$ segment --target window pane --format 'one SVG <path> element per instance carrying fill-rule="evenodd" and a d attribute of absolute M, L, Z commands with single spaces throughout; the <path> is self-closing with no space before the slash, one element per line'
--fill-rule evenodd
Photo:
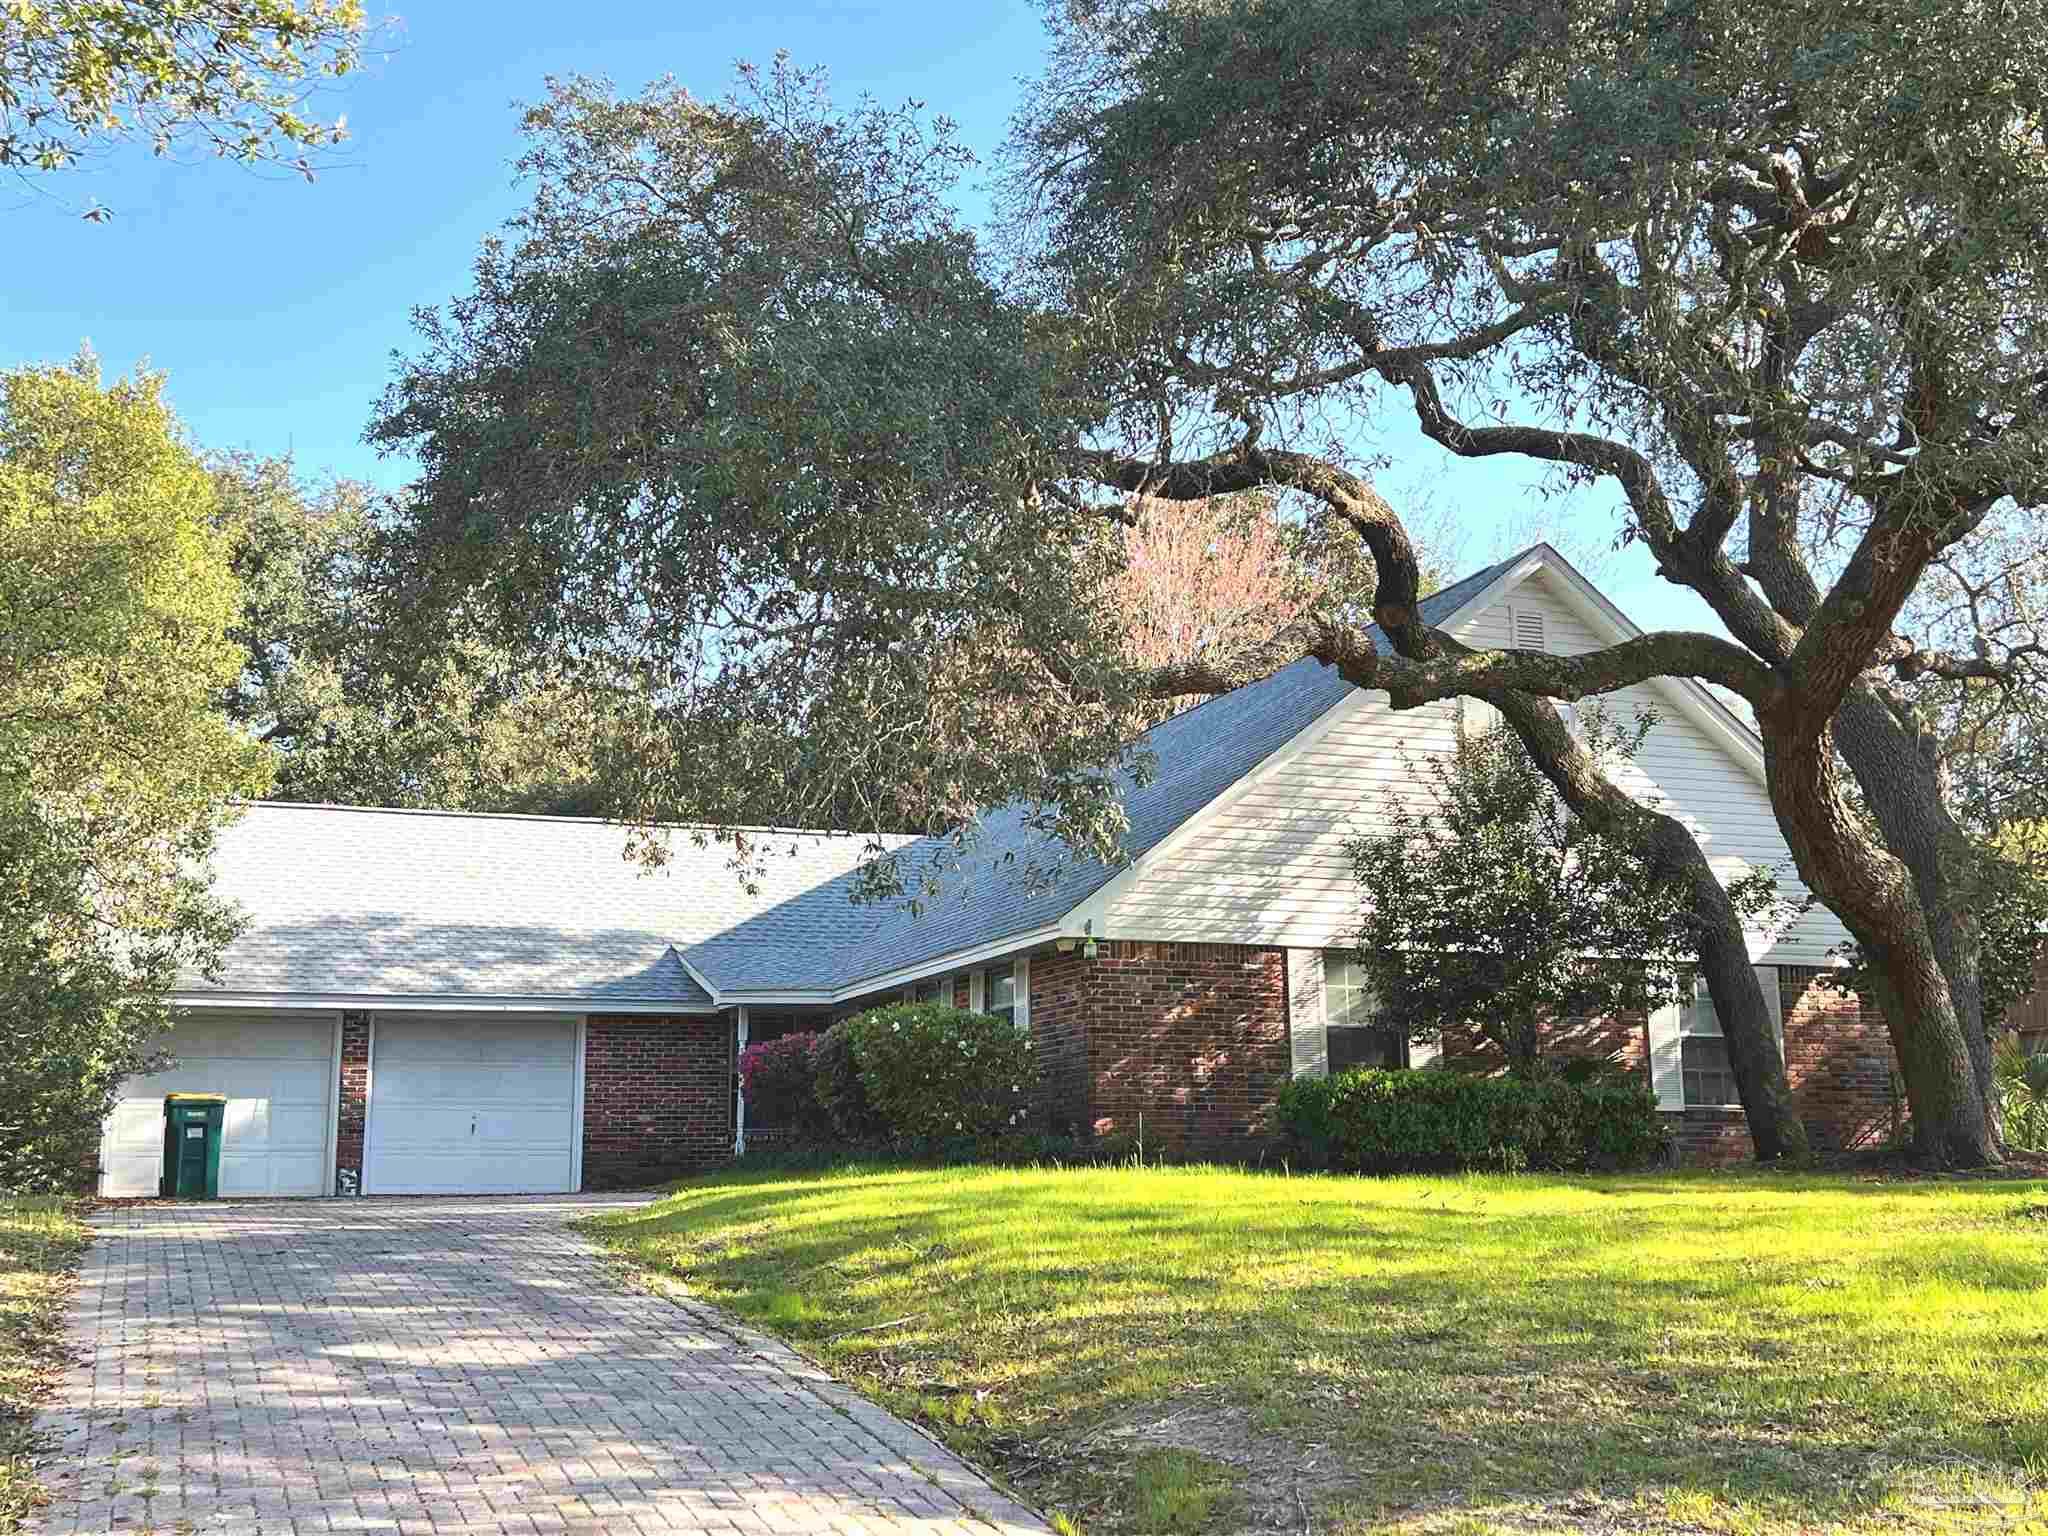
<path fill-rule="evenodd" d="M 1697 1033 L 1719 1035 L 1721 1031 L 1717 1011 L 1707 984 L 1702 976 L 1694 978 L 1694 1009 Z"/>
<path fill-rule="evenodd" d="M 1717 1037 L 1688 1035 L 1681 1040 L 1684 1103 L 1689 1106 L 1732 1106 L 1740 1103 L 1725 1041 Z"/>
<path fill-rule="evenodd" d="M 1015 985 L 1012 967 L 1004 966 L 987 971 L 985 981 L 985 1012 L 1013 1020 L 1015 1016 Z"/>
<path fill-rule="evenodd" d="M 1324 951 L 1326 1023 L 1332 1027 L 1367 1027 L 1373 1023 L 1376 1008 L 1361 969 L 1346 951 Z"/>
<path fill-rule="evenodd" d="M 1327 1032 L 1328 1070 L 1335 1073 L 1359 1067 L 1394 1068 L 1402 1065 L 1401 1041 L 1395 1032 L 1374 1028 L 1332 1025 Z"/>

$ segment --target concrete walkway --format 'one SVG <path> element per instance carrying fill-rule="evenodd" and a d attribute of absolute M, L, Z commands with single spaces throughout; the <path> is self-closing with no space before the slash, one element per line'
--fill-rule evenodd
<path fill-rule="evenodd" d="M 46 1477 L 57 1497 L 32 1528 L 54 1533 L 452 1533 L 721 1533 L 1037 1533 L 1047 1528 L 936 1443 L 715 1310 L 630 1290 L 565 1222 L 627 1201 L 572 1196 L 514 1199 L 282 1201 L 116 1208 L 99 1212 L 71 1322 L 77 1358 L 45 1423 L 61 1443 Z"/>

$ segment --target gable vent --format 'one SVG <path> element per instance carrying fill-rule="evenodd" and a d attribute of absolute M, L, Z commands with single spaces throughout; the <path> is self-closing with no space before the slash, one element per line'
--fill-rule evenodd
<path fill-rule="evenodd" d="M 1546 648 L 1545 618 L 1542 612 L 1519 609 L 1510 611 L 1512 646 L 1517 649 L 1543 652 Z"/>

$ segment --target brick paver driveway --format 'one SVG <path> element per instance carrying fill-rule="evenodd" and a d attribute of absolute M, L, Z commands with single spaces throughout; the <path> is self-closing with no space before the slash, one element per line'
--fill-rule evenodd
<path fill-rule="evenodd" d="M 1043 1532 L 1045 1527 L 933 1441 L 713 1310 L 631 1290 L 564 1222 L 620 1201 L 564 1198 L 276 1202 L 121 1207 L 100 1213 L 72 1319 L 78 1358 L 46 1423 L 62 1439 L 40 1528 L 49 1532 L 424 1533 L 834 1533 Z"/>

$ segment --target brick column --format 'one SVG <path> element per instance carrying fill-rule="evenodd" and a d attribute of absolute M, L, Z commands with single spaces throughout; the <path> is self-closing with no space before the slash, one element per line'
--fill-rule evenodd
<path fill-rule="evenodd" d="M 360 1012 L 344 1012 L 341 1021 L 341 1065 L 333 1193 L 353 1197 L 361 1192 L 369 1078 L 370 1014 Z"/>

